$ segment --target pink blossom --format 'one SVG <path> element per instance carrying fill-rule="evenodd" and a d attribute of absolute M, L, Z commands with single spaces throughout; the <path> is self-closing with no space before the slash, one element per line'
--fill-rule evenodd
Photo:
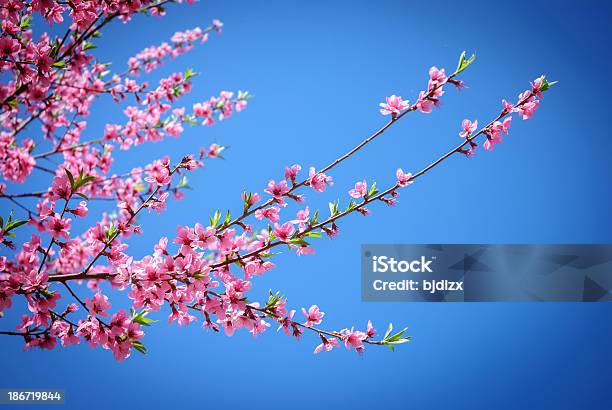
<path fill-rule="evenodd" d="M 80 201 L 78 206 L 73 210 L 71 212 L 75 215 L 79 217 L 84 217 L 86 216 L 88 212 L 87 203 L 86 201 Z"/>
<path fill-rule="evenodd" d="M 349 190 L 349 195 L 353 198 L 361 198 L 367 195 L 367 184 L 365 180 L 356 183 L 354 189 Z"/>
<path fill-rule="evenodd" d="M 367 324 L 366 336 L 369 338 L 371 338 L 375 337 L 377 333 L 376 330 L 373 326 L 371 321 L 369 320 Z"/>
<path fill-rule="evenodd" d="M 280 208 L 275 206 L 267 208 L 256 210 L 255 214 L 255 218 L 259 220 L 266 218 L 270 220 L 270 221 L 274 223 L 279 221 L 280 220 L 279 213 Z"/>
<path fill-rule="evenodd" d="M 503 120 L 503 122 L 497 121 L 494 122 L 491 128 L 491 132 L 494 134 L 501 134 L 501 131 L 502 132 L 507 135 L 510 126 L 512 121 L 512 117 L 508 117 Z"/>
<path fill-rule="evenodd" d="M 301 169 L 301 167 L 299 164 L 295 164 L 290 167 L 286 167 L 285 170 L 285 179 L 292 180 L 290 181 L 295 181 L 297 175 Z"/>
<path fill-rule="evenodd" d="M 331 351 L 334 347 L 338 347 L 339 345 L 338 339 L 334 338 L 326 338 L 322 336 L 322 343 L 317 346 L 314 351 L 314 354 L 317 354 L 324 350 L 327 352 Z"/>
<path fill-rule="evenodd" d="M 47 228 L 52 237 L 55 239 L 63 238 L 67 240 L 69 239 L 69 233 L 71 225 L 71 218 L 62 218 L 59 214 L 55 213 L 53 217 L 48 219 L 46 225 Z"/>
<path fill-rule="evenodd" d="M 321 172 L 317 173 L 314 167 L 310 167 L 309 172 L 309 176 L 308 183 L 315 191 L 320 192 L 324 192 L 327 187 L 333 185 L 333 181 L 332 177 L 328 176 Z"/>
<path fill-rule="evenodd" d="M 424 91 L 420 91 L 419 97 L 416 104 L 417 109 L 424 113 L 431 113 L 435 104 L 435 102 L 431 100 L 432 99 L 425 96 L 427 95 Z"/>
<path fill-rule="evenodd" d="M 309 211 L 310 213 L 309 207 L 304 208 L 306 209 L 299 210 L 296 214 L 296 219 L 291 221 L 294 224 L 298 224 L 300 232 L 306 229 L 306 227 L 309 222 Z"/>
<path fill-rule="evenodd" d="M 413 183 L 412 178 L 412 174 L 410 173 L 404 173 L 404 171 L 400 168 L 398 168 L 396 172 L 397 183 L 399 187 L 404 187 Z"/>
<path fill-rule="evenodd" d="M 347 349 L 355 348 L 357 352 L 362 352 L 364 349 L 363 342 L 367 337 L 366 333 L 358 331 L 354 331 L 354 329 L 349 330 L 345 328 L 341 333 L 343 334 L 343 338 L 345 345 Z"/>
<path fill-rule="evenodd" d="M 280 241 L 284 242 L 288 242 L 295 231 L 294 225 L 290 222 L 287 222 L 282 225 L 275 223 L 274 228 L 274 234 Z"/>
<path fill-rule="evenodd" d="M 18 40 L 11 38 L 4 37 L 0 38 L 0 55 L 4 57 L 11 57 L 13 53 L 17 53 L 20 49 L 20 44 Z"/>
<path fill-rule="evenodd" d="M 545 76 L 541 75 L 543 76 L 539 77 L 532 82 L 530 82 L 531 88 L 532 86 L 532 91 L 537 97 L 542 98 L 543 98 L 542 94 L 541 94 L 543 86 L 545 83 Z"/>
<path fill-rule="evenodd" d="M 320 324 L 322 321 L 323 316 L 324 318 L 325 313 L 320 311 L 318 305 L 312 305 L 307 312 L 305 308 L 302 308 L 302 314 L 306 317 L 306 321 L 305 326 L 311 327 L 311 326 Z"/>
<path fill-rule="evenodd" d="M 264 191 L 268 193 L 276 198 L 280 198 L 290 191 L 290 189 L 287 185 L 287 180 L 282 180 L 277 183 L 273 180 L 270 180 L 267 187 Z"/>
<path fill-rule="evenodd" d="M 535 110 L 539 107 L 540 102 L 533 96 L 528 97 L 531 93 L 530 91 L 526 91 L 519 95 L 519 101 L 524 101 L 523 103 L 518 105 L 514 107 L 513 111 L 517 112 L 522 118 L 524 120 L 530 119 L 534 114 Z"/>
<path fill-rule="evenodd" d="M 171 178 L 170 172 L 167 168 L 163 167 L 164 168 L 157 169 L 149 172 L 149 176 L 145 178 L 145 181 L 151 183 L 155 184 L 158 186 L 164 186 L 170 184 Z"/>
<path fill-rule="evenodd" d="M 462 122 L 462 130 L 459 134 L 459 136 L 463 138 L 467 138 L 471 136 L 473 132 L 477 129 L 478 123 L 477 119 L 473 122 L 465 118 Z"/>
<path fill-rule="evenodd" d="M 445 82 L 447 78 L 445 74 L 445 68 L 439 69 L 433 65 L 429 70 L 429 74 L 430 80 L 435 82 L 439 84 Z"/>
<path fill-rule="evenodd" d="M 196 223 L 194 230 L 195 240 L 193 243 L 194 246 L 202 249 L 206 249 L 212 245 L 216 243 L 217 239 L 215 236 L 217 230 L 211 226 L 204 228 L 202 224 Z"/>
<path fill-rule="evenodd" d="M 88 309 L 90 314 L 94 316 L 98 315 L 106 317 L 109 315 L 104 311 L 110 309 L 111 305 L 108 301 L 108 297 L 100 293 L 96 293 L 92 299 L 85 299 L 85 303 Z"/>
<path fill-rule="evenodd" d="M 409 102 L 403 100 L 401 96 L 392 95 L 392 96 L 386 98 L 386 103 L 380 103 L 379 106 L 381 107 L 380 111 L 382 115 L 387 115 L 391 114 L 394 117 L 398 115 L 402 111 L 409 107 Z"/>
<path fill-rule="evenodd" d="M 505 113 L 507 113 L 513 111 L 514 105 L 508 102 L 504 99 L 502 99 L 503 111 Z"/>

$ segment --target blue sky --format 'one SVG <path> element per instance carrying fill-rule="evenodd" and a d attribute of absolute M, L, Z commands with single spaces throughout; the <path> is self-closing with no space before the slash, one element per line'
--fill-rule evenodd
<path fill-rule="evenodd" d="M 391 93 L 412 100 L 425 85 L 430 65 L 452 69 L 461 50 L 477 53 L 477 61 L 462 77 L 470 87 L 461 93 L 448 89 L 442 108 L 429 115 L 410 115 L 332 174 L 336 185 L 322 196 L 307 192 L 311 207 L 326 209 L 329 200 L 345 196 L 356 180 L 365 178 L 384 186 L 393 181 L 396 167 L 416 171 L 456 144 L 462 118 L 489 120 L 499 112 L 501 98 L 513 98 L 541 73 L 560 81 L 546 96 L 534 119 L 525 122 L 514 119 L 510 136 L 492 153 L 481 153 L 471 160 L 453 158 L 404 191 L 396 208 L 374 207 L 372 217 L 353 216 L 342 223 L 339 238 L 318 240 L 315 257 L 278 256 L 276 269 L 255 282 L 251 297 L 264 296 L 270 287 L 285 294 L 294 308 L 317 303 L 326 314 L 326 327 L 362 326 L 371 318 L 382 332 L 388 322 L 408 327 L 414 341 L 396 350 L 370 348 L 362 358 L 346 350 L 313 356 L 316 338 L 308 336 L 298 343 L 273 331 L 254 339 L 246 333 L 229 338 L 204 331 L 198 324 L 182 329 L 165 324 L 166 312 L 154 316 L 162 321 L 148 330 L 145 342 L 150 352 L 117 364 L 110 353 L 83 345 L 54 351 L 21 353 L 21 342 L 13 338 L 0 339 L 3 355 L 2 387 L 53 387 L 67 389 L 67 408 L 179 408 L 189 405 L 214 408 L 286 406 L 298 409 L 325 405 L 388 408 L 610 408 L 609 380 L 612 306 L 605 304 L 571 303 L 364 303 L 360 302 L 359 253 L 361 243 L 612 243 L 609 110 L 604 83 L 612 58 L 608 44 L 612 13 L 609 5 L 585 2 L 575 5 L 534 1 L 519 3 L 445 2 L 281 1 L 200 2 L 193 6 L 170 6 L 164 20 L 137 16 L 130 25 L 111 24 L 97 44 L 100 59 L 113 61 L 116 71 L 123 71 L 127 58 L 149 45 L 165 41 L 177 30 L 207 25 L 213 17 L 225 21 L 224 33 L 155 72 L 150 81 L 191 66 L 203 74 L 194 80 L 194 91 L 181 101 L 189 106 L 223 90 L 245 89 L 256 95 L 245 112 L 212 128 L 189 128 L 181 139 L 146 145 L 117 155 L 114 170 L 119 173 L 168 153 L 175 158 L 214 142 L 230 146 L 225 161 L 214 161 L 189 179 L 194 188 L 183 202 L 172 202 L 163 217 L 145 216 L 141 221 L 146 234 L 130 242 L 130 249 L 137 257 L 148 253 L 159 236 L 174 234 L 177 225 L 205 221 L 217 209 L 239 210 L 242 189 L 261 192 L 270 178 L 281 178 L 285 164 L 324 166 L 384 124 L 376 105 Z M 103 123 L 123 121 L 120 107 L 104 98 L 95 103 L 86 136 L 97 137 Z M 12 327 L 18 312 L 12 311 L 1 322 Z M 40 188 L 42 183 L 28 182 L 23 191 Z M 114 297 L 114 307 L 119 307 L 124 296 Z"/>

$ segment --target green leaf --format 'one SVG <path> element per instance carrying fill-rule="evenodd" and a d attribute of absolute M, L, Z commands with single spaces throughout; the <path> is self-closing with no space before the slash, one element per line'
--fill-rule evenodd
<path fill-rule="evenodd" d="M 139 352 L 143 354 L 146 354 L 147 350 L 144 344 L 139 341 L 132 341 L 132 348 L 136 349 Z"/>
<path fill-rule="evenodd" d="M 309 246 L 310 244 L 302 238 L 300 237 L 296 237 L 298 238 L 293 238 L 288 241 L 287 243 L 292 244 L 298 244 L 304 246 Z"/>
<path fill-rule="evenodd" d="M 368 193 L 368 197 L 372 197 L 378 193 L 378 191 L 376 187 L 376 182 L 374 182 L 371 187 Z"/>
<path fill-rule="evenodd" d="M 393 330 L 393 326 L 392 323 L 389 323 L 389 325 L 384 337 L 383 340 L 386 340 L 392 331 Z"/>
<path fill-rule="evenodd" d="M 114 240 L 114 238 L 116 235 L 117 234 L 116 229 L 114 224 L 112 224 L 105 230 L 106 236 L 109 241 Z"/>
<path fill-rule="evenodd" d="M 151 323 L 154 323 L 158 321 L 156 320 L 150 319 L 145 316 L 149 313 L 148 312 L 144 310 L 139 313 L 136 313 L 136 312 L 132 310 L 131 320 L 134 322 L 144 326 L 150 326 Z"/>
<path fill-rule="evenodd" d="M 332 217 L 336 215 L 338 212 L 338 210 L 339 200 L 338 200 L 334 202 L 329 202 L 329 207 L 330 213 Z"/>
<path fill-rule="evenodd" d="M 217 210 L 214 215 L 214 216 L 209 218 L 211 227 L 216 227 L 219 221 L 221 216 L 221 212 L 218 210 Z"/>
<path fill-rule="evenodd" d="M 316 210 L 313 216 L 310 221 L 311 226 L 312 225 L 314 225 L 318 224 L 319 220 L 318 222 L 319 214 L 319 210 Z"/>
<path fill-rule="evenodd" d="M 30 20 L 31 22 L 31 14 L 26 15 L 22 16 L 21 20 L 19 25 L 22 30 L 27 28 L 31 27 Z"/>
<path fill-rule="evenodd" d="M 456 74 L 458 74 L 464 70 L 470 65 L 472 64 L 475 59 L 475 54 L 472 54 L 468 59 L 464 58 L 466 57 L 466 51 L 463 51 L 460 56 L 456 71 Z"/>
<path fill-rule="evenodd" d="M 87 51 L 88 50 L 97 48 L 97 46 L 96 46 L 90 42 L 85 42 L 82 49 L 83 51 Z"/>
<path fill-rule="evenodd" d="M 317 238 L 321 238 L 322 236 L 321 232 L 319 231 L 309 231 L 305 233 L 304 236 L 309 237 Z"/>
<path fill-rule="evenodd" d="M 18 220 L 9 222 L 4 228 L 4 231 L 7 232 L 19 227 L 29 222 L 29 218 L 28 220 Z"/>
<path fill-rule="evenodd" d="M 67 64 L 63 61 L 58 61 L 52 64 L 52 66 L 56 68 L 64 68 L 66 65 Z"/>
<path fill-rule="evenodd" d="M 67 169 L 65 169 L 65 171 L 67 175 L 71 186 L 71 190 L 74 191 L 75 191 L 75 182 L 74 177 L 71 172 Z"/>
<path fill-rule="evenodd" d="M 188 188 L 189 188 L 188 181 L 188 179 L 186 175 L 183 175 L 179 181 L 177 188 L 179 189 Z"/>
<path fill-rule="evenodd" d="M 541 87 L 541 91 L 543 92 L 548 90 L 552 86 L 558 83 L 558 81 L 549 82 L 543 74 L 543 79 Z"/>
<path fill-rule="evenodd" d="M 199 73 L 194 71 L 192 68 L 188 68 L 185 72 L 184 74 L 184 78 L 186 81 L 195 76 L 199 75 Z"/>

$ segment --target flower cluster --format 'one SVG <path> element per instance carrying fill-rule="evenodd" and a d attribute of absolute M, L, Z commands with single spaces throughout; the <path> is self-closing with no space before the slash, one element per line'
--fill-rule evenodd
<path fill-rule="evenodd" d="M 530 83 L 532 88 L 519 94 L 516 104 L 510 103 L 504 99 L 502 102 L 503 110 L 497 118 L 477 132 L 478 125 L 478 121 L 471 121 L 465 118 L 462 123 L 462 130 L 458 135 L 466 140 L 464 144 L 469 144 L 469 150 L 462 147 L 459 151 L 470 157 L 474 155 L 478 146 L 473 140 L 479 135 L 483 134 L 487 137 L 482 147 L 486 150 L 492 151 L 496 145 L 501 143 L 503 135 L 508 135 L 510 126 L 512 122 L 512 117 L 508 115 L 515 112 L 524 120 L 530 119 L 540 104 L 538 98 L 542 98 L 542 93 L 557 82 L 547 82 L 545 76 L 541 76 Z"/>

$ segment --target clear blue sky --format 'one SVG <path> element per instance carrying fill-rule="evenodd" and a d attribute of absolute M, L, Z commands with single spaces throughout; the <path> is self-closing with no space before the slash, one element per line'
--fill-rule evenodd
<path fill-rule="evenodd" d="M 176 30 L 206 25 L 213 17 L 225 21 L 224 33 L 160 69 L 151 79 L 192 66 L 203 74 L 194 80 L 194 91 L 183 100 L 188 106 L 222 90 L 247 89 L 256 95 L 245 112 L 214 128 L 190 128 L 181 138 L 119 154 L 113 168 L 118 173 L 168 152 L 176 158 L 214 141 L 230 146 L 225 161 L 209 162 L 209 167 L 191 177 L 193 188 L 184 201 L 171 203 L 162 218 L 150 216 L 141 219 L 146 235 L 130 242 L 130 251 L 139 256 L 149 252 L 157 237 L 174 234 L 177 225 L 206 221 L 216 208 L 239 210 L 242 189 L 261 190 L 289 164 L 324 166 L 384 123 L 376 106 L 386 95 L 398 94 L 412 100 L 425 85 L 430 65 L 452 69 L 461 50 L 475 51 L 478 61 L 463 75 L 470 88 L 460 94 L 449 89 L 442 108 L 429 115 L 411 115 L 332 174 L 337 184 L 324 195 L 309 194 L 313 207 L 327 208 L 327 201 L 343 196 L 357 179 L 376 179 L 381 186 L 392 181 L 397 166 L 416 171 L 455 144 L 462 118 L 487 120 L 499 112 L 501 98 L 513 98 L 541 73 L 561 82 L 548 93 L 532 121 L 514 121 L 510 135 L 494 153 L 482 153 L 471 161 L 456 157 L 404 191 L 396 208 L 375 207 L 371 217 L 354 216 L 341 224 L 341 236 L 316 243 L 316 257 L 279 256 L 276 269 L 254 283 L 252 297 L 264 295 L 270 287 L 284 293 L 295 308 L 316 303 L 327 313 L 326 327 L 363 326 L 369 318 L 382 330 L 388 322 L 408 326 L 414 341 L 395 352 L 371 347 L 362 358 L 347 350 L 313 356 L 316 339 L 308 335 L 300 343 L 271 331 L 254 340 L 245 332 L 230 338 L 204 331 L 198 324 L 182 329 L 164 324 L 167 312 L 154 315 L 162 322 L 148 330 L 145 342 L 150 352 L 146 357 L 136 354 L 124 363 L 116 363 L 109 352 L 82 345 L 53 351 L 21 353 L 21 342 L 15 338 L 1 338 L 2 358 L 1 387 L 65 387 L 70 409 L 171 408 L 267 408 L 274 405 L 295 408 L 467 408 L 471 409 L 550 408 L 612 408 L 609 384 L 612 361 L 612 308 L 609 304 L 553 303 L 360 303 L 359 252 L 361 243 L 612 243 L 610 140 L 607 80 L 610 63 L 611 9 L 606 3 L 522 2 L 368 2 L 204 1 L 193 6 L 170 6 L 164 20 L 136 16 L 132 25 L 111 24 L 98 42 L 98 54 L 122 72 L 126 59 L 143 48 L 168 39 Z M 86 134 L 93 137 L 105 122 L 122 122 L 121 110 L 108 99 L 98 101 Z M 14 324 L 17 312 L 11 311 L 1 323 Z"/>

